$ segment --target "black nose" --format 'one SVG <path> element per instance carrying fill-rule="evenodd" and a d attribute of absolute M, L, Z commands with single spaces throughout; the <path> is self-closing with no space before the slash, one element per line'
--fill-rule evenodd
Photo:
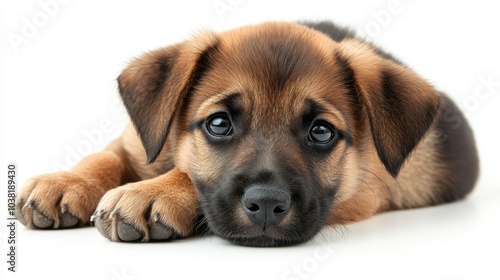
<path fill-rule="evenodd" d="M 244 210 L 251 221 L 259 225 L 264 229 L 280 222 L 289 211 L 291 199 L 289 194 L 282 190 L 269 186 L 257 185 L 259 186 L 252 186 L 245 191 L 242 198 L 242 205 Z"/>

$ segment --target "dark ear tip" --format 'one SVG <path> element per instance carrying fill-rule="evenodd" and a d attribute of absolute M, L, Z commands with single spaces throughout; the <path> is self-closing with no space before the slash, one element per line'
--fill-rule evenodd
<path fill-rule="evenodd" d="M 397 178 L 398 174 L 399 174 L 400 168 L 395 169 L 389 168 L 391 167 L 386 166 L 386 169 L 393 178 Z"/>
<path fill-rule="evenodd" d="M 148 153 L 147 156 L 147 164 L 153 164 L 151 163 L 155 162 L 156 158 L 157 158 L 158 154 L 153 154 Z"/>
<path fill-rule="evenodd" d="M 391 160 L 379 154 L 380 159 L 381 158 L 383 165 L 384 163 L 385 168 L 387 171 L 393 178 L 397 178 L 397 177 L 403 166 L 405 159 L 395 159 Z"/>

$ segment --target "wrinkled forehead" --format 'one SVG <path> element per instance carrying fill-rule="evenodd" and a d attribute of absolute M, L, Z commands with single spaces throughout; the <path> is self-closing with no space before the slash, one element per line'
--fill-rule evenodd
<path fill-rule="evenodd" d="M 345 93 L 342 70 L 335 60 L 336 43 L 327 37 L 320 33 L 301 26 L 290 24 L 272 24 L 240 28 L 221 34 L 216 50 L 211 57 L 210 68 L 200 82 L 198 94 L 203 95 L 204 102 L 199 106 L 198 118 L 217 110 L 212 107 L 223 106 L 228 100 L 243 108 L 256 117 L 265 116 L 268 123 L 283 122 L 306 111 L 321 108 L 319 111 L 330 111 L 342 118 L 342 97 Z"/>

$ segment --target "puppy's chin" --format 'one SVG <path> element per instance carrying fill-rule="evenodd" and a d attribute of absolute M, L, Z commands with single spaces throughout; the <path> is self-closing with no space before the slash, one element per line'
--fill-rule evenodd
<path fill-rule="evenodd" d="M 293 235 L 279 234 L 275 231 L 262 232 L 262 230 L 259 232 L 246 232 L 245 234 L 231 233 L 222 235 L 215 233 L 221 237 L 237 245 L 247 246 L 254 247 L 280 247 L 293 245 L 302 243 L 308 241 L 314 234 L 306 236 Z"/>
<path fill-rule="evenodd" d="M 259 236 L 249 237 L 224 237 L 229 241 L 237 245 L 253 247 L 280 247 L 289 246 L 302 243 L 308 240 L 302 240 L 280 239 L 274 238 L 264 235 Z"/>
<path fill-rule="evenodd" d="M 234 230 L 228 230 L 228 223 L 222 227 L 219 225 L 215 225 L 209 226 L 212 233 L 237 245 L 253 247 L 281 247 L 294 245 L 306 242 L 313 238 L 318 233 L 322 227 L 322 225 L 310 225 L 306 227 L 290 228 L 286 228 L 278 226 L 273 226 L 263 231 L 260 227 L 256 226 L 246 227 L 230 227 Z M 308 228 L 305 230 L 298 230 L 298 228 Z"/>

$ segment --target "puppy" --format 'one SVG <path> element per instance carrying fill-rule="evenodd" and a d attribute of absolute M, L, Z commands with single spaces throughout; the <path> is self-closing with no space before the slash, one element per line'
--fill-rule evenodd
<path fill-rule="evenodd" d="M 219 33 L 206 33 L 183 42 L 147 53 L 134 60 L 118 78 L 119 91 L 131 119 L 131 125 L 103 151 L 86 157 L 70 171 L 37 176 L 31 179 L 18 195 L 16 212 L 19 220 L 28 227 L 41 229 L 78 227 L 88 225 L 92 214 L 96 226 L 102 235 L 114 241 L 134 241 L 169 240 L 193 235 L 201 225 L 210 232 L 238 244 L 252 246 L 282 246 L 308 241 L 324 226 L 363 220 L 383 211 L 429 206 L 462 199 L 472 190 L 478 175 L 478 157 L 471 128 L 455 104 L 391 55 L 358 38 L 351 32 L 327 22 L 298 24 L 272 22 Z"/>

